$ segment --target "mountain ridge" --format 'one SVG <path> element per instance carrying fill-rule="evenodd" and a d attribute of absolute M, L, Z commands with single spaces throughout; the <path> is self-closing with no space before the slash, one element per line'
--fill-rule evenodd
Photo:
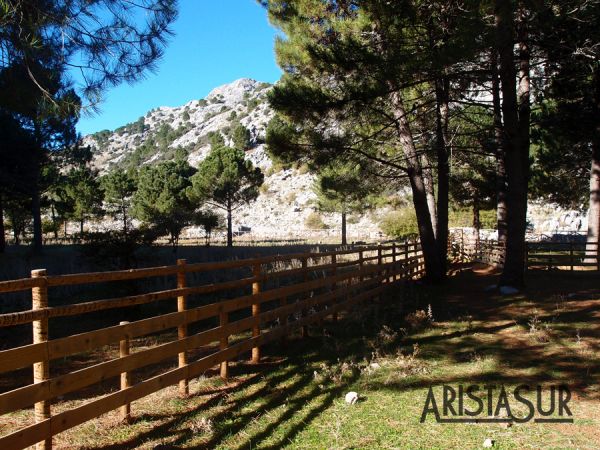
<path fill-rule="evenodd" d="M 281 238 L 300 236 L 309 229 L 305 224 L 309 215 L 316 212 L 315 195 L 312 190 L 315 176 L 308 172 L 306 167 L 282 168 L 274 165 L 267 152 L 264 142 L 267 125 L 274 114 L 267 102 L 267 94 L 272 84 L 247 78 L 241 78 L 216 87 L 203 99 L 191 100 L 180 106 L 162 106 L 154 108 L 135 121 L 111 131 L 105 130 L 84 137 L 83 142 L 91 147 L 93 152 L 92 165 L 102 174 L 118 168 L 134 168 L 174 158 L 177 152 L 186 151 L 188 163 L 195 167 L 204 159 L 210 150 L 209 132 L 221 132 L 227 144 L 232 144 L 231 129 L 238 121 L 249 130 L 251 146 L 245 155 L 265 173 L 265 182 L 257 200 L 240 208 L 233 217 L 234 228 L 248 230 L 257 235 Z M 378 222 L 382 211 L 353 218 L 348 225 L 348 234 L 356 239 L 379 236 Z M 319 231 L 320 236 L 339 234 L 340 218 L 337 214 L 319 213 L 329 229 Z M 191 226 L 186 232 L 189 236 L 201 236 L 203 232 Z"/>

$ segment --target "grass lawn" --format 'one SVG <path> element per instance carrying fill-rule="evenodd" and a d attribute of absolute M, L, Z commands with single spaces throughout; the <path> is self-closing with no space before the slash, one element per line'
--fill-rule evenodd
<path fill-rule="evenodd" d="M 337 324 L 327 323 L 323 332 L 315 327 L 309 339 L 291 338 L 285 349 L 277 344 L 267 349 L 263 364 L 254 365 L 238 362 L 232 365 L 231 378 L 225 382 L 210 374 L 192 381 L 190 398 L 177 399 L 175 386 L 133 403 L 134 424 L 120 425 L 115 412 L 54 437 L 56 448 L 214 448 L 231 449 L 262 448 L 358 448 L 482 448 L 485 438 L 493 439 L 495 448 L 600 448 L 600 284 L 595 273 L 530 272 L 527 291 L 522 295 L 503 297 L 484 289 L 495 282 L 495 273 L 466 267 L 453 275 L 445 286 L 435 288 L 412 285 L 397 290 L 377 306 L 342 317 Z M 570 406 L 575 423 L 553 424 L 529 423 L 507 425 L 498 423 L 456 424 L 436 423 L 431 413 L 424 423 L 419 423 L 430 385 L 440 400 L 442 383 L 456 387 L 460 384 L 503 385 L 510 391 L 519 384 L 567 384 L 572 391 Z M 343 397 L 349 390 L 359 392 L 360 402 L 347 405 Z M 525 413 L 516 408 L 516 417 Z"/>

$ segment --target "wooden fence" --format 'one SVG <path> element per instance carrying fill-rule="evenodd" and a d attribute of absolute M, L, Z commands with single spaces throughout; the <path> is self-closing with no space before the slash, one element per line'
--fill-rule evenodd
<path fill-rule="evenodd" d="M 600 256 L 598 252 L 598 242 L 543 242 L 531 242 L 527 243 L 527 267 L 544 268 L 550 269 L 555 268 L 570 270 L 572 271 L 576 269 L 600 270 Z"/>
<path fill-rule="evenodd" d="M 396 281 L 423 276 L 424 266 L 419 244 L 406 243 L 329 252 L 283 255 L 214 263 L 187 264 L 185 260 L 178 260 L 177 265 L 121 271 L 49 276 L 44 269 L 32 271 L 31 278 L 0 282 L 0 293 L 30 290 L 32 298 L 31 310 L 0 314 L 0 327 L 32 324 L 33 343 L 0 351 L 0 373 L 9 373 L 22 368 L 33 367 L 33 383 L 0 394 L 0 415 L 34 407 L 34 423 L 0 437 L 0 449 L 23 448 L 37 443 L 38 448 L 51 449 L 53 436 L 117 408 L 125 421 L 132 416 L 131 402 L 172 385 L 179 384 L 179 395 L 188 395 L 188 380 L 219 365 L 222 378 L 228 376 L 228 362 L 250 352 L 254 363 L 260 360 L 262 346 L 276 339 L 283 339 L 291 332 L 331 317 L 335 320 L 339 311 L 352 309 L 360 302 L 378 297 Z M 49 304 L 49 289 L 60 286 L 165 277 L 175 277 L 177 288 L 125 297 L 56 306 Z M 48 339 L 49 319 L 110 310 L 116 325 L 54 339 Z M 90 366 L 51 376 L 51 361 L 119 343 L 119 356 Z M 72 394 L 97 383 L 120 377 L 119 389 L 52 415 L 51 403 L 66 394 Z M 171 301 L 176 311 L 129 322 L 120 321 L 119 312 L 128 306 Z M 212 271 L 234 271 L 241 268 L 249 275 L 235 280 L 211 284 L 187 285 L 192 273 Z M 172 338 L 148 348 L 131 349 L 132 338 L 169 332 Z M 188 298 L 208 294 L 223 295 L 248 289 L 234 298 L 188 308 Z M 131 372 L 163 362 L 173 362 L 158 374 L 132 382 Z M 190 358 L 191 351 L 198 348 L 209 349 L 197 358 Z M 189 333 L 192 323 L 196 329 Z"/>
<path fill-rule="evenodd" d="M 598 242 L 574 242 L 539 241 L 541 242 L 526 242 L 526 268 L 546 269 L 579 270 L 600 270 L 600 257 L 598 253 Z M 503 268 L 505 252 L 504 247 L 496 241 L 488 240 L 477 240 L 463 234 L 456 234 L 451 236 L 449 244 L 449 252 L 456 260 L 465 261 L 475 261 Z"/>

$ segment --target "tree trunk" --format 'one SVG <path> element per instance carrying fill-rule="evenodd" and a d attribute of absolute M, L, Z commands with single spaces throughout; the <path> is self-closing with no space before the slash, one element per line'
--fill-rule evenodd
<path fill-rule="evenodd" d="M 494 47 L 491 51 L 490 63 L 491 67 L 493 107 L 493 119 L 495 139 L 496 173 L 497 222 L 498 242 L 504 246 L 506 244 L 507 226 L 506 185 L 506 179 L 505 158 L 503 141 L 502 116 L 500 94 L 500 82 L 498 72 L 497 50 Z"/>
<path fill-rule="evenodd" d="M 423 179 L 424 181 L 427 199 L 428 206 L 430 214 L 432 225 L 434 232 L 434 236 L 436 236 L 438 220 L 434 185 L 432 172 L 430 167 L 424 169 L 424 175 Z M 427 165 L 430 166 L 427 158 L 426 160 Z"/>
<path fill-rule="evenodd" d="M 401 96 L 397 91 L 390 95 L 396 122 L 400 143 L 406 157 L 407 171 L 411 186 L 414 206 L 417 219 L 421 244 L 424 260 L 427 279 L 432 282 L 440 282 L 444 276 L 438 255 L 427 199 L 422 167 L 417 153 L 409 123 Z"/>
<path fill-rule="evenodd" d="M 227 206 L 227 247 L 232 247 L 233 245 L 232 224 L 232 216 L 231 203 L 229 202 Z"/>
<path fill-rule="evenodd" d="M 476 252 L 479 252 L 480 244 L 480 231 L 481 227 L 480 214 L 480 202 L 476 194 L 473 199 L 473 225 L 475 236 L 475 244 Z"/>
<path fill-rule="evenodd" d="M 514 25 L 513 12 L 510 0 L 495 0 L 496 33 L 497 43 L 500 60 L 500 77 L 502 85 L 502 111 L 504 120 L 505 154 L 507 185 L 507 234 L 505 262 L 500 282 L 501 285 L 520 287 L 524 285 L 525 232 L 526 228 L 527 198 L 529 143 L 528 138 L 529 122 L 525 123 L 526 117 L 519 117 L 519 112 L 525 112 L 529 109 L 528 76 L 524 71 L 529 69 L 526 61 L 528 50 L 525 41 L 520 41 L 520 71 L 521 79 L 519 85 L 520 103 L 517 99 L 516 84 L 516 73 L 514 65 Z M 527 134 L 524 133 L 526 127 Z"/>
<path fill-rule="evenodd" d="M 33 188 L 32 195 L 32 204 L 33 230 L 33 249 L 35 253 L 41 253 L 43 244 L 42 235 L 41 212 L 39 186 L 36 180 L 34 187 Z"/>
<path fill-rule="evenodd" d="M 66 240 L 67 236 L 68 220 L 65 219 L 64 224 L 64 237 Z"/>
<path fill-rule="evenodd" d="M 80 235 L 81 239 L 83 237 L 84 229 L 84 220 L 82 217 L 80 220 Z"/>
<path fill-rule="evenodd" d="M 342 211 L 341 216 L 342 222 L 341 226 L 342 238 L 342 244 L 343 246 L 347 245 L 347 225 L 346 227 L 347 222 L 346 211 Z"/>
<path fill-rule="evenodd" d="M 121 206 L 123 218 L 123 231 L 126 236 L 128 231 L 127 214 L 127 210 L 126 206 L 123 201 Z"/>
<path fill-rule="evenodd" d="M 40 188 L 41 164 L 42 157 L 41 153 L 43 152 L 38 121 L 34 121 L 34 133 L 37 146 L 37 153 L 34 157 L 32 162 L 33 166 L 33 176 L 31 190 L 32 203 L 31 204 L 31 209 L 33 221 L 33 249 L 34 253 L 41 253 L 43 242 L 42 237 L 42 233 L 40 195 L 41 197 Z"/>
<path fill-rule="evenodd" d="M 16 246 L 20 245 L 20 231 L 15 225 L 14 221 L 12 221 L 13 223 L 13 236 L 15 243 Z"/>
<path fill-rule="evenodd" d="M 597 121 L 595 133 L 592 142 L 592 156 L 590 178 L 590 192 L 588 218 L 588 226 L 586 248 L 586 262 L 596 263 L 600 267 L 600 68 L 596 68 L 594 72 L 594 83 L 595 89 L 594 108 L 596 112 L 595 116 Z"/>
<path fill-rule="evenodd" d="M 5 231 L 4 222 L 3 199 L 3 197 L 0 193 L 0 253 L 5 253 L 6 243 Z"/>
<path fill-rule="evenodd" d="M 436 138 L 438 191 L 437 194 L 437 203 L 436 210 L 437 214 L 436 231 L 436 243 L 443 276 L 445 276 L 447 269 L 448 233 L 449 185 L 450 170 L 449 166 L 448 135 L 449 107 L 449 79 L 445 76 L 441 76 L 436 82 Z"/>
<path fill-rule="evenodd" d="M 51 214 L 52 216 L 53 230 L 54 237 L 57 241 L 58 239 L 58 226 L 56 214 L 54 205 L 52 202 L 51 207 Z"/>

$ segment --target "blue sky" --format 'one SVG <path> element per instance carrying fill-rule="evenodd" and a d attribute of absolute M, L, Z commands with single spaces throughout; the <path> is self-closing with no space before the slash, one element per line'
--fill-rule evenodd
<path fill-rule="evenodd" d="M 105 92 L 99 113 L 81 118 L 76 129 L 83 135 L 105 129 L 113 129 L 135 120 L 156 106 L 178 106 L 191 100 L 203 98 L 215 87 L 245 77 L 272 83 L 279 79 L 281 72 L 276 64 L 273 50 L 276 31 L 268 22 L 265 10 L 254 0 L 179 0 L 179 16 L 173 27 L 175 34 L 170 41 L 163 58 L 159 63 L 155 73 L 148 73 L 146 78 L 132 85 L 124 84 Z"/>

